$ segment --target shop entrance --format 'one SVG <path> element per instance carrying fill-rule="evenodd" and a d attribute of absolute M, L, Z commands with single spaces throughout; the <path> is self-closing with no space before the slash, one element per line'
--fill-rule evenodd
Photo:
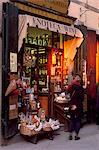
<path fill-rule="evenodd" d="M 39 101 L 41 105 L 45 110 L 45 114 L 49 117 L 53 117 L 53 105 L 55 93 L 59 94 L 67 83 L 67 77 L 71 71 L 73 67 L 73 61 L 76 51 L 76 47 L 79 47 L 83 39 L 81 32 L 78 32 L 78 29 L 67 26 L 39 18 L 33 17 L 32 19 L 34 27 L 31 26 L 31 20 L 28 24 L 27 21 L 25 26 L 27 30 L 23 30 L 23 33 L 27 32 L 23 38 L 20 35 L 24 25 L 23 23 L 21 27 L 19 33 L 19 24 L 18 24 L 20 13 L 17 7 L 13 5 L 8 3 L 4 3 L 3 6 L 3 56 L 2 54 L 3 59 L 2 66 L 3 64 L 2 73 L 2 87 L 3 91 L 2 96 L 2 133 L 4 138 L 8 138 L 14 136 L 18 131 L 18 111 L 22 110 L 26 114 L 28 107 L 27 95 L 34 93 L 34 98 L 37 99 L 37 104 Z M 13 79 L 16 81 L 21 78 L 25 88 L 26 82 L 28 85 L 28 87 L 31 86 L 31 90 L 30 88 L 25 89 L 25 94 L 23 91 L 21 99 L 17 91 L 14 91 L 14 96 L 11 95 L 12 90 L 9 94 L 5 94 L 7 89 L 9 85 Z M 22 15 L 23 19 L 24 19 L 25 15 Z M 65 35 L 66 32 L 69 35 Z M 75 33 L 75 39 L 73 37 Z M 34 24 L 37 23 L 38 25 Z M 20 12 L 23 13 L 25 12 Z M 21 87 L 16 87 L 19 88 Z M 28 17 L 29 20 L 29 16 Z M 21 41 L 20 38 L 21 37 Z"/>
<path fill-rule="evenodd" d="M 21 77 L 23 81 L 29 81 L 30 85 L 34 87 L 33 91 L 34 91 L 36 99 L 39 99 L 42 106 L 45 110 L 46 116 L 50 116 L 51 110 L 53 106 L 51 102 L 52 95 L 49 94 L 51 89 L 50 80 L 55 84 L 55 75 L 56 75 L 58 83 L 58 84 L 59 91 L 62 85 L 62 68 L 63 66 L 62 61 L 63 57 L 62 56 L 63 50 L 59 47 L 60 38 L 59 34 L 46 31 L 42 34 L 40 30 L 38 29 L 37 33 L 33 32 L 34 35 L 29 35 L 32 34 L 29 30 L 33 30 L 33 27 L 32 29 L 28 27 L 28 25 L 27 24 L 28 32 L 27 37 L 23 40 L 23 44 L 20 51 L 19 53 L 18 51 L 18 8 L 13 5 L 9 3 L 4 3 L 3 6 L 3 53 L 2 55 L 3 59 L 2 66 L 3 64 L 2 75 L 2 90 L 3 88 L 2 97 L 2 134 L 5 139 L 12 137 L 17 133 L 18 133 L 18 111 L 20 111 L 18 104 L 20 105 L 20 101 L 18 102 L 19 98 L 16 91 L 14 94 L 16 95 L 6 94 L 5 94 L 8 87 L 11 81 L 14 79 L 16 80 Z M 24 108 L 25 114 L 27 109 L 25 106 Z M 27 91 L 27 95 L 29 92 L 31 91 Z M 37 35 L 40 31 L 40 37 L 39 34 Z M 55 41 L 52 40 L 53 37 Z M 36 30 L 35 28 L 34 31 Z"/>

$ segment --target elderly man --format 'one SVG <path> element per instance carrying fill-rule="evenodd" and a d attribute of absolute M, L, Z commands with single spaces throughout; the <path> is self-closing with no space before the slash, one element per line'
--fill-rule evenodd
<path fill-rule="evenodd" d="M 66 88 L 68 92 L 70 92 L 71 97 L 70 104 L 70 116 L 71 116 L 70 118 L 71 122 L 70 120 L 70 125 L 69 132 L 70 130 L 69 140 L 72 140 L 73 139 L 72 134 L 74 130 L 75 132 L 75 140 L 79 140 L 81 138 L 77 135 L 79 134 L 81 119 L 82 114 L 83 110 L 83 105 L 82 101 L 83 103 L 84 94 L 84 90 L 82 86 L 82 81 L 80 76 L 79 75 L 75 75 L 74 80 L 73 80 L 71 85 L 70 85 Z"/>

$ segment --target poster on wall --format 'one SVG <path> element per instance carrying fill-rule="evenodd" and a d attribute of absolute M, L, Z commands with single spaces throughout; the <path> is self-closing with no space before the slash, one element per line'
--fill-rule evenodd
<path fill-rule="evenodd" d="M 14 53 L 10 52 L 10 71 L 13 72 L 17 72 L 17 53 Z"/>

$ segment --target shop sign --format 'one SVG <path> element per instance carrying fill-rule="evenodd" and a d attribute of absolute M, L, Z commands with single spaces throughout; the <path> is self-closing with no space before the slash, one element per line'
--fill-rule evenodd
<path fill-rule="evenodd" d="M 48 46 L 48 40 L 49 42 L 48 34 L 41 36 L 34 37 L 36 38 L 32 37 L 26 37 L 25 39 L 25 43 L 28 44 L 32 44 L 42 46 Z"/>
<path fill-rule="evenodd" d="M 83 37 L 83 35 L 81 31 L 77 28 L 76 28 L 73 26 L 69 26 L 62 24 L 51 21 L 36 17 L 32 16 L 28 16 L 27 14 L 27 21 L 29 24 L 29 26 L 36 27 L 46 30 L 49 30 L 54 32 L 58 32 L 58 33 L 70 35 L 70 36 Z"/>

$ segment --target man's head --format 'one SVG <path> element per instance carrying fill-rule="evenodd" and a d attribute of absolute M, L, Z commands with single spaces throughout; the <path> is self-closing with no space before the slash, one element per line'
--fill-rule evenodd
<path fill-rule="evenodd" d="M 81 81 L 81 77 L 78 75 L 76 75 L 74 79 L 75 81 L 79 81 L 80 82 Z"/>
<path fill-rule="evenodd" d="M 77 74 L 74 76 L 73 83 L 78 82 L 78 83 L 82 84 L 82 80 L 80 75 Z"/>

